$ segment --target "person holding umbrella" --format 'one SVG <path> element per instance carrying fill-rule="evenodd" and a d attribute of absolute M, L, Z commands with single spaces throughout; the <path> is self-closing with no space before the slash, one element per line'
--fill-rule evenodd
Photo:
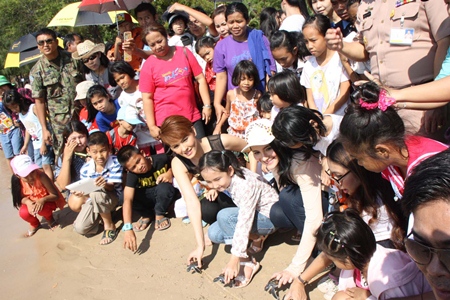
<path fill-rule="evenodd" d="M 37 32 L 36 37 L 38 48 L 43 55 L 31 69 L 30 74 L 34 79 L 32 83 L 32 96 L 36 101 L 36 107 L 37 115 L 43 129 L 43 139 L 45 143 L 53 145 L 55 156 L 59 156 L 62 145 L 62 135 L 65 125 L 71 120 L 74 107 L 73 102 L 76 95 L 76 85 L 83 80 L 81 68 L 81 62 L 73 59 L 69 53 L 58 47 L 56 34 L 52 29 L 44 28 Z M 48 116 L 54 135 L 52 135 L 46 126 L 46 119 Z"/>

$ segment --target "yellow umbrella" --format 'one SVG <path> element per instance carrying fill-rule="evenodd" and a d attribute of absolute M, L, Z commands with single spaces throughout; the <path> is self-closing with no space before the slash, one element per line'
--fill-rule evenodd
<path fill-rule="evenodd" d="M 79 11 L 78 5 L 79 6 L 81 2 L 76 2 L 70 4 L 66 6 L 58 12 L 47 26 L 48 27 L 68 26 L 73 27 L 85 26 L 94 25 L 110 25 L 115 23 L 116 18 L 116 14 L 123 13 L 127 13 L 126 11 L 122 11 L 103 13 L 98 13 L 90 11 Z M 138 23 L 133 17 L 132 19 L 134 23 Z"/>
<path fill-rule="evenodd" d="M 31 48 L 24 51 L 18 52 L 10 52 L 8 53 L 5 61 L 4 68 L 6 68 L 21 67 L 30 63 L 32 63 L 38 60 L 41 56 L 42 55 L 39 50 L 36 45 L 36 47 Z M 58 41 L 58 45 L 63 48 L 63 40 L 57 37 Z"/>

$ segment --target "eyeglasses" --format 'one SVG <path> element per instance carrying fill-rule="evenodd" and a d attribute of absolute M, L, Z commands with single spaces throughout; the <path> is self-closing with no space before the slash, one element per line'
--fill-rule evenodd
<path fill-rule="evenodd" d="M 344 177 L 348 175 L 351 171 L 350 170 L 346 172 L 346 173 L 341 176 L 337 177 L 332 173 L 331 172 L 330 170 L 325 170 L 326 174 L 338 184 L 340 185 L 342 180 L 343 180 Z"/>
<path fill-rule="evenodd" d="M 411 232 L 404 240 L 405 247 L 409 255 L 417 264 L 422 265 L 428 265 L 431 261 L 433 253 L 437 255 L 441 263 L 450 271 L 450 249 L 438 249 L 424 245 L 412 239 L 408 238 L 414 232 Z"/>
<path fill-rule="evenodd" d="M 83 59 L 82 58 L 82 62 L 86 64 L 87 63 L 90 61 L 94 60 L 98 57 L 98 53 L 96 53 L 87 58 Z"/>
<path fill-rule="evenodd" d="M 46 44 L 51 45 L 54 41 L 54 39 L 45 39 L 47 40 L 43 40 L 37 41 L 37 45 L 40 46 L 44 46 Z"/>

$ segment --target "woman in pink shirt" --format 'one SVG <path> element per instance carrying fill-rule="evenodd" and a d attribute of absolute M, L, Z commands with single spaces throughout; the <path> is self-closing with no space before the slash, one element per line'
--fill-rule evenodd
<path fill-rule="evenodd" d="M 142 93 L 145 114 L 148 126 L 151 134 L 155 139 L 159 139 L 160 130 L 159 127 L 168 116 L 175 115 L 182 115 L 188 119 L 193 123 L 197 133 L 197 137 L 205 137 L 202 119 L 208 124 L 211 114 L 211 102 L 206 81 L 201 68 L 190 50 L 182 47 L 169 46 L 165 28 L 160 24 L 148 26 L 143 33 L 144 42 L 152 49 L 153 53 L 145 62 L 140 74 L 139 88 Z M 193 81 L 194 77 L 198 83 L 200 96 L 203 103 L 202 112 L 200 113 L 197 107 L 195 91 Z"/>

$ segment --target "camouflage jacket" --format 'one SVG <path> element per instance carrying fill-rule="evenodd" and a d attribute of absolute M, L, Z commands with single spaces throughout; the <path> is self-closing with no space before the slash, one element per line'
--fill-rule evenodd
<path fill-rule="evenodd" d="M 72 114 L 73 110 L 73 102 L 76 95 L 76 85 L 80 82 L 84 80 L 84 76 L 82 75 L 81 60 L 74 60 L 68 52 L 58 49 L 59 53 L 58 59 L 60 60 L 58 65 L 50 61 L 43 55 L 30 71 L 30 75 L 33 79 L 32 86 L 32 98 L 42 98 L 47 100 L 47 107 L 51 120 L 56 115 L 61 115 Z"/>

